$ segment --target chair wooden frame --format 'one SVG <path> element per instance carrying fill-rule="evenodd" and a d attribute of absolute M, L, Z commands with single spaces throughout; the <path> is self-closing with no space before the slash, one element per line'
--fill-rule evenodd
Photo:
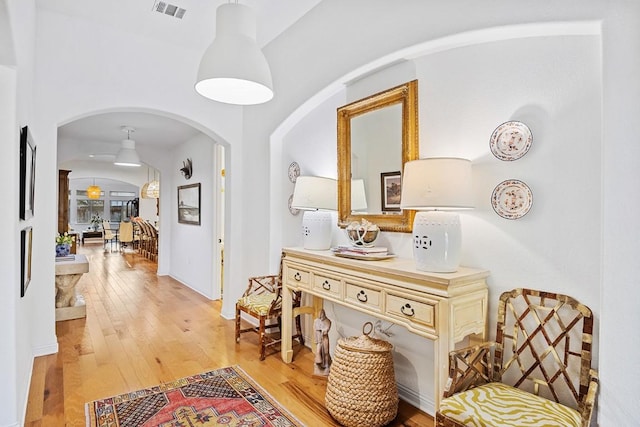
<path fill-rule="evenodd" d="M 103 246 L 106 252 L 106 245 L 108 241 L 110 244 L 110 250 L 114 250 L 113 249 L 114 240 L 116 245 L 116 250 L 119 244 L 118 237 L 118 232 L 111 229 L 110 221 L 103 220 L 102 224 L 103 230 Z"/>
<path fill-rule="evenodd" d="M 279 275 L 271 275 L 250 277 L 248 280 L 248 286 L 241 298 L 236 304 L 235 333 L 236 342 L 240 342 L 240 334 L 247 332 L 255 332 L 259 335 L 260 349 L 260 360 L 265 360 L 267 349 L 280 343 L 281 341 L 281 336 L 275 337 L 269 331 L 277 328 L 281 331 L 282 280 L 281 276 L 282 270 L 282 265 L 281 263 Z M 240 304 L 241 299 L 253 295 L 259 295 L 269 293 L 275 293 L 275 298 L 271 303 L 267 313 L 262 314 L 252 310 Z M 258 325 L 245 328 L 241 328 L 241 312 L 258 319 Z M 301 328 L 300 314 L 295 317 L 296 334 L 291 337 L 298 340 L 304 346 L 304 338 Z M 293 292 L 293 308 L 299 308 L 301 300 L 301 292 Z M 269 321 L 274 321 L 277 323 L 266 323 Z"/>
<path fill-rule="evenodd" d="M 449 360 L 449 382 L 443 398 L 446 398 L 481 385 L 493 382 L 501 382 L 576 409 L 580 414 L 582 427 L 589 427 L 598 388 L 598 372 L 591 368 L 591 354 L 593 327 L 593 315 L 588 307 L 565 295 L 527 289 L 515 289 L 501 294 L 498 309 L 496 341 L 473 346 L 451 352 Z M 464 425 L 438 411 L 436 415 L 436 427 L 459 427 Z M 579 378 L 575 378 L 574 372 L 579 372 Z M 576 335 L 579 342 L 574 343 Z"/>

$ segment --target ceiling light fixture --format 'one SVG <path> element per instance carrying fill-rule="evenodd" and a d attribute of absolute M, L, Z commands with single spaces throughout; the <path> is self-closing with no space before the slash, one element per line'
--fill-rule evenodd
<path fill-rule="evenodd" d="M 234 3 L 229 3 L 218 6 L 216 14 L 216 37 L 204 54 L 199 67 L 195 86 L 195 90 L 204 97 L 220 102 L 239 105 L 251 105 L 264 103 L 272 99 L 274 94 L 270 68 L 264 55 L 256 42 L 256 20 L 254 11 L 250 7 Z"/>
<path fill-rule="evenodd" d="M 93 180 L 93 185 L 88 186 L 86 190 L 87 196 L 90 199 L 99 199 L 101 195 L 101 188 L 95 184 L 95 177 Z"/>
<path fill-rule="evenodd" d="M 121 129 L 123 132 L 127 132 L 127 139 L 122 140 L 122 146 L 119 151 L 114 162 L 115 165 L 122 166 L 137 167 L 141 166 L 140 159 L 135 149 L 135 141 L 130 139 L 130 133 L 135 131 L 135 129 L 131 127 L 127 126 L 122 126 Z"/>
<path fill-rule="evenodd" d="M 148 183 L 146 191 L 147 198 L 151 198 L 158 199 L 159 197 L 159 187 L 160 185 L 159 180 L 156 179 L 156 171 L 154 167 L 154 179 Z"/>
<path fill-rule="evenodd" d="M 150 177 L 149 173 L 150 171 L 148 165 L 147 167 L 147 175 L 148 180 L 142 187 L 140 191 L 140 197 L 144 199 L 145 199 L 150 197 L 147 195 L 147 190 L 150 183 Z"/>

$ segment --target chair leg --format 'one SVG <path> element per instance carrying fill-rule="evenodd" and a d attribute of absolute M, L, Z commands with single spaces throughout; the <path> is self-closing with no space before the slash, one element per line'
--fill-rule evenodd
<path fill-rule="evenodd" d="M 241 317 L 241 311 L 236 307 L 236 311 L 235 334 L 236 343 L 240 342 L 240 337 Z"/>
<path fill-rule="evenodd" d="M 259 332 L 261 352 L 260 353 L 260 359 L 261 361 L 265 359 L 266 355 L 266 341 L 265 324 L 266 320 L 265 316 L 260 316 Z"/>

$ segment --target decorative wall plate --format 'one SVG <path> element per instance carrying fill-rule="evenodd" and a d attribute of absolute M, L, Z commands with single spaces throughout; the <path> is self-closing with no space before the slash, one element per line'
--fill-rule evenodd
<path fill-rule="evenodd" d="M 292 207 L 293 194 L 291 194 L 288 199 L 288 206 L 289 212 L 293 215 L 297 215 L 300 211 L 299 209 L 295 208 Z"/>
<path fill-rule="evenodd" d="M 517 219 L 527 214 L 531 208 L 533 199 L 531 190 L 525 183 L 519 180 L 511 179 L 502 182 L 496 186 L 492 194 L 491 203 L 494 210 L 498 215 L 506 219 Z"/>
<path fill-rule="evenodd" d="M 519 159 L 527 153 L 531 146 L 533 138 L 531 130 L 522 122 L 514 121 L 510 121 L 502 124 L 495 129 L 490 138 L 490 147 L 491 151 L 496 158 L 505 161 L 511 161 Z"/>
<path fill-rule="evenodd" d="M 291 182 L 294 183 L 296 182 L 297 178 L 300 174 L 300 167 L 297 162 L 293 162 L 289 165 L 288 170 L 288 177 Z"/>

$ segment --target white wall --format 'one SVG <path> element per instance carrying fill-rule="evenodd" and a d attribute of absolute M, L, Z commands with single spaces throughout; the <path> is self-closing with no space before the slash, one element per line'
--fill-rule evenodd
<path fill-rule="evenodd" d="M 640 78 L 640 57 L 636 54 L 640 49 L 640 2 L 620 2 L 606 11 L 603 27 L 603 115 L 602 175 L 603 197 L 600 207 L 603 218 L 601 240 L 591 243 L 601 245 L 603 256 L 603 271 L 601 288 L 600 361 L 600 386 L 599 405 L 601 426 L 624 426 L 640 425 L 637 385 L 640 381 L 640 361 L 632 356 L 639 353 L 638 326 L 640 322 L 640 311 L 637 304 L 640 299 L 640 253 L 639 224 L 636 219 L 640 204 L 636 189 L 640 179 L 640 142 L 636 136 L 640 130 Z"/>
<path fill-rule="evenodd" d="M 462 264 L 490 270 L 490 301 L 491 325 L 495 325 L 495 302 L 502 291 L 521 286 L 569 294 L 577 298 L 599 313 L 600 250 L 598 246 L 587 244 L 591 236 L 600 234 L 599 202 L 600 198 L 601 90 L 600 38 L 596 36 L 574 37 L 528 38 L 467 46 L 424 56 L 414 60 L 419 89 L 420 157 L 455 156 L 470 158 L 473 162 L 476 210 L 462 215 L 464 252 Z M 335 149 L 335 110 L 340 97 L 334 97 L 308 116 L 317 120 L 304 120 L 285 137 L 285 157 L 290 158 L 293 151 L 306 170 L 330 168 L 328 175 L 336 176 L 336 165 L 332 155 L 325 159 L 317 153 Z M 430 412 L 433 400 L 431 345 L 423 339 L 394 327 L 391 341 L 395 348 L 397 379 L 411 398 L 419 396 L 421 406 Z M 508 120 L 521 120 L 531 127 L 535 139 L 530 152 L 517 162 L 501 162 L 490 153 L 488 140 L 495 127 Z M 530 185 L 535 196 L 532 211 L 518 221 L 505 220 L 494 213 L 489 202 L 493 188 L 503 179 L 518 178 Z M 339 319 L 337 332 L 357 334 L 366 318 L 338 307 L 327 310 Z M 382 241 L 400 256 L 411 257 L 410 233 L 382 233 Z M 403 65 L 395 74 L 392 69 L 384 72 L 388 87 L 396 85 L 398 76 L 407 76 Z M 283 228 L 297 228 L 299 220 L 282 213 L 295 226 Z M 377 84 L 384 84 L 377 76 L 371 76 Z M 578 155 L 580 162 L 571 162 Z M 588 237 L 583 230 L 591 230 Z"/>
<path fill-rule="evenodd" d="M 601 176 L 603 197 L 593 213 L 580 205 L 557 215 L 596 215 L 593 226 L 604 231 L 586 243 L 603 249 L 603 257 L 594 262 L 601 267 L 600 356 L 601 379 L 600 426 L 639 425 L 634 385 L 640 381 L 638 366 L 620 363 L 621 354 L 635 354 L 639 350 L 637 340 L 638 311 L 634 305 L 639 296 L 637 258 L 640 253 L 634 216 L 640 205 L 629 183 L 639 182 L 637 131 L 640 100 L 638 52 L 640 4 L 624 0 L 568 0 L 561 2 L 496 1 L 482 4 L 469 0 L 442 2 L 411 0 L 390 6 L 385 0 L 325 0 L 264 49 L 273 71 L 276 97 L 265 105 L 241 109 L 205 101 L 192 92 L 192 79 L 201 53 L 154 43 L 152 39 L 127 38 L 113 29 L 40 10 L 36 26 L 32 0 L 0 0 L 0 6 L 8 5 L 13 40 L 1 40 L 3 50 L 7 43 L 14 43 L 18 68 L 2 71 L 3 89 L 16 90 L 18 102 L 2 104 L 15 118 L 13 125 L 2 121 L 3 141 L 15 141 L 18 126 L 29 121 L 38 144 L 34 229 L 34 262 L 40 266 L 34 275 L 27 298 L 19 301 L 13 289 L 3 301 L 3 337 L 18 340 L 14 354 L 0 355 L 0 377 L 7 380 L 0 413 L 0 425 L 15 425 L 23 414 L 31 362 L 27 346 L 37 355 L 57 348 L 54 334 L 52 237 L 56 229 L 56 126 L 88 113 L 131 108 L 160 112 L 191 124 L 227 148 L 226 192 L 229 211 L 225 250 L 229 283 L 243 283 L 249 274 L 265 272 L 279 255 L 282 238 L 273 232 L 287 226 L 280 223 L 291 188 L 273 178 L 286 171 L 289 159 L 282 155 L 282 136 L 313 108 L 338 93 L 342 83 L 403 56 L 402 51 L 423 42 L 431 53 L 473 40 L 491 39 L 499 26 L 510 31 L 528 23 L 531 30 L 550 33 L 549 24 L 560 33 L 570 22 L 603 20 L 603 132 Z M 498 226 L 489 237 L 500 236 L 523 254 L 540 253 L 544 239 L 521 249 L 522 224 L 536 223 L 556 199 L 544 191 L 550 181 L 539 173 L 527 176 L 535 198 L 531 217 Z M 536 258 L 521 271 L 493 272 L 492 280 L 504 287 L 512 273 L 534 278 L 541 285 L 548 259 Z M 550 158 L 536 129 L 534 147 L 527 157 L 501 171 L 511 176 L 511 167 L 539 169 L 547 165 L 530 166 L 535 159 Z M 468 227 L 479 223 L 479 230 L 487 230 L 494 219 L 490 211 L 479 210 L 464 217 L 466 245 L 475 237 Z M 17 278 L 18 238 L 13 237 L 13 255 L 3 259 L 1 267 Z M 16 233 L 24 225 L 17 221 L 17 194 L 5 212 Z M 232 306 L 239 289 L 230 289 L 223 305 L 223 315 L 232 316 Z M 3 183 L 15 182 L 17 160 L 2 169 Z M 155 159 L 164 176 L 172 170 L 171 160 L 157 154 Z M 544 128 L 543 134 L 556 136 L 569 133 L 566 128 Z M 245 214 L 255 205 L 266 206 L 264 217 Z M 573 229 L 563 235 L 581 244 L 586 240 Z M 551 222 L 542 237 L 564 233 Z M 464 260 L 485 264 L 476 253 L 467 253 Z M 172 213 L 171 205 L 161 202 L 161 218 Z M 485 175 L 485 189 L 490 189 L 498 175 Z M 403 239 L 398 237 L 391 244 L 404 254 Z M 556 268 L 553 272 L 566 279 L 572 272 Z M 164 201 L 174 195 L 167 187 L 161 190 Z M 37 27 L 36 62 L 31 54 Z M 479 132 L 486 138 L 494 123 Z M 449 111 L 452 117 L 460 117 L 460 111 Z M 561 159 L 552 159 L 551 165 L 557 167 Z M 594 291 L 587 285 L 586 298 Z M 499 117 L 485 117 L 489 123 Z M 555 246 L 550 253 L 562 253 Z M 156 90 L 162 80 L 163 91 Z M 574 261 L 568 268 L 578 269 Z M 623 199 L 627 209 L 620 208 Z"/>
<path fill-rule="evenodd" d="M 0 216 L 9 231 L 0 266 L 6 284 L 0 292 L 3 305 L 0 334 L 3 343 L 0 358 L 0 379 L 5 385 L 0 393 L 0 426 L 18 426 L 25 407 L 32 365 L 32 354 L 39 350 L 32 340 L 38 333 L 37 317 L 32 315 L 38 311 L 38 291 L 31 284 L 24 298 L 20 298 L 20 230 L 28 226 L 34 227 L 33 243 L 48 239 L 46 228 L 41 226 L 46 222 L 42 214 L 42 206 L 34 205 L 37 216 L 26 221 L 20 221 L 18 217 L 19 195 L 17 190 L 19 186 L 19 128 L 28 124 L 34 138 L 38 138 L 38 127 L 33 120 L 34 106 L 33 97 L 34 31 L 35 9 L 32 1 L 20 1 L 2 0 L 0 4 L 0 24 L 2 35 L 0 39 L 1 58 L 0 63 L 0 128 L 5 156 L 0 160 L 2 181 L 9 190 L 5 192 L 8 198 Z M 53 324 L 43 326 L 46 334 L 52 334 Z M 36 169 L 36 189 L 42 181 L 42 177 Z M 32 281 L 41 277 L 40 272 L 32 271 Z M 56 343 L 48 351 L 57 349 Z M 22 24 L 16 25 L 19 20 Z"/>
<path fill-rule="evenodd" d="M 172 156 L 174 166 L 172 180 L 175 185 L 171 189 L 172 194 L 170 201 L 172 213 L 165 221 L 170 221 L 170 257 L 171 261 L 169 274 L 174 278 L 186 284 L 198 292 L 212 299 L 220 297 L 219 276 L 219 268 L 216 268 L 214 251 L 218 247 L 215 233 L 216 225 L 214 220 L 216 207 L 214 194 L 215 188 L 214 178 L 215 174 L 214 147 L 214 142 L 208 137 L 201 135 L 181 145 L 173 151 Z M 177 186 L 201 183 L 201 204 L 200 211 L 201 221 L 200 225 L 178 223 L 177 210 Z M 189 181 L 185 179 L 179 171 L 183 161 L 190 157 L 193 162 L 193 174 Z"/>

